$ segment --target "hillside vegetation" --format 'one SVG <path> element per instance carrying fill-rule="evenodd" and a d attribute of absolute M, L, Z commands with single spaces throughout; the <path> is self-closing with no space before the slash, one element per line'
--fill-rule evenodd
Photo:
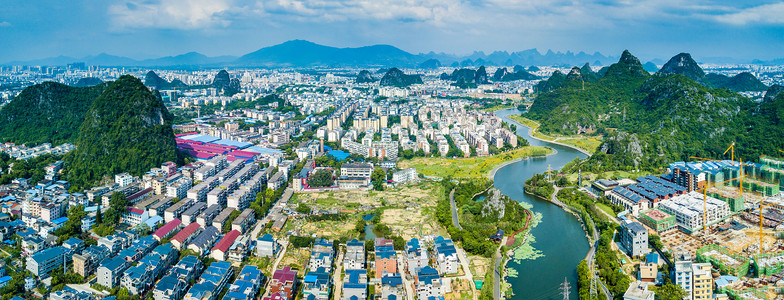
<path fill-rule="evenodd" d="M 66 155 L 67 178 L 73 186 L 83 188 L 99 180 L 105 175 L 127 172 L 137 176 L 166 161 L 177 161 L 177 155 L 172 126 L 172 117 L 161 100 L 152 93 L 136 77 L 125 75 L 108 85 L 102 94 L 93 101 L 80 128 L 75 150 Z"/>
<path fill-rule="evenodd" d="M 779 138 L 784 128 L 778 113 L 784 103 L 781 95 L 758 104 L 726 88 L 709 88 L 693 79 L 704 81 L 705 74 L 687 53 L 674 56 L 658 73 L 649 74 L 632 54 L 625 50 L 619 62 L 610 66 L 596 82 L 585 80 L 580 69 L 575 68 L 566 76 L 559 72 L 539 85 L 539 95 L 526 117 L 541 123 L 540 132 L 551 135 L 572 135 L 589 132 L 605 135 L 604 141 L 582 170 L 592 171 L 611 170 L 655 169 L 674 161 L 686 159 L 690 156 L 719 157 L 732 142 L 736 142 L 736 155 L 750 160 L 766 153 L 773 153 L 784 147 L 784 142 Z"/>

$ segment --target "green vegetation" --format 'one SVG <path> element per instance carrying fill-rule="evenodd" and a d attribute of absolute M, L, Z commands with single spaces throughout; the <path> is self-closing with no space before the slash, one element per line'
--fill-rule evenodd
<path fill-rule="evenodd" d="M 152 87 L 158 90 L 164 90 L 181 88 L 187 88 L 188 86 L 184 83 L 178 79 L 175 79 L 169 82 L 162 78 L 153 71 L 149 71 L 145 76 L 144 82 L 145 86 Z"/>
<path fill-rule="evenodd" d="M 45 82 L 26 88 L 11 102 L 0 109 L 0 140 L 4 141 L 30 145 L 32 144 L 51 143 L 57 145 L 67 142 L 75 142 L 79 133 L 79 129 L 92 102 L 96 98 L 106 89 L 109 84 L 101 84 L 90 87 L 72 87 L 53 82 Z"/>
<path fill-rule="evenodd" d="M 552 183 L 545 178 L 547 177 L 543 174 L 536 174 L 525 181 L 524 189 L 526 192 L 531 193 L 535 195 L 549 200 L 555 190 Z"/>
<path fill-rule="evenodd" d="M 679 300 L 684 298 L 688 294 L 683 288 L 678 285 L 670 284 L 666 284 L 659 287 L 654 287 L 653 290 L 655 293 L 657 300 Z"/>
<path fill-rule="evenodd" d="M 65 159 L 68 179 L 74 190 L 82 189 L 101 180 L 103 176 L 124 172 L 128 172 L 137 176 L 166 161 L 177 161 L 178 157 L 171 124 L 172 117 L 160 99 L 156 97 L 135 77 L 125 74 L 116 81 L 111 83 L 101 95 L 93 101 L 79 132 L 79 137 L 76 143 L 77 149 L 67 154 Z"/>
<path fill-rule="evenodd" d="M 442 178 L 450 177 L 460 180 L 466 179 L 467 180 L 486 178 L 492 169 L 506 162 L 530 156 L 541 156 L 549 153 L 553 150 L 543 147 L 524 146 L 516 149 L 501 153 L 496 155 L 480 157 L 460 158 L 424 157 L 415 157 L 410 160 L 404 160 L 397 163 L 400 169 L 415 167 L 420 174 Z"/>
<path fill-rule="evenodd" d="M 413 84 L 422 84 L 423 82 L 420 75 L 408 75 L 403 72 L 397 68 L 392 68 L 387 71 L 385 75 L 381 78 L 380 83 L 381 86 L 406 87 Z"/>
<path fill-rule="evenodd" d="M 329 187 L 334 185 L 334 181 L 332 171 L 328 169 L 320 169 L 307 178 L 307 182 L 310 187 Z"/>
<path fill-rule="evenodd" d="M 9 184 L 13 179 L 20 178 L 29 178 L 32 185 L 45 178 L 46 173 L 44 168 L 50 164 L 60 160 L 63 157 L 50 154 L 46 154 L 26 160 L 18 160 L 14 159 L 5 153 L 0 153 L 0 175 L 0 184 Z M 11 164 L 13 164 L 13 168 L 9 168 Z"/>
<path fill-rule="evenodd" d="M 586 224 L 588 230 L 593 231 L 591 226 L 595 226 L 600 235 L 599 238 L 599 244 L 595 256 L 595 263 L 600 277 L 612 294 L 622 298 L 631 281 L 628 275 L 619 272 L 621 265 L 615 251 L 612 251 L 613 235 L 616 230 L 617 225 L 604 216 L 594 204 L 594 200 L 586 194 L 570 188 L 560 190 L 557 196 L 560 201 L 578 211 L 581 217 Z M 580 271 L 578 266 L 578 277 Z"/>
<path fill-rule="evenodd" d="M 583 171 L 597 172 L 607 170 L 657 170 L 672 161 L 685 160 L 690 156 L 713 157 L 719 158 L 729 144 L 736 142 L 736 156 L 748 160 L 754 159 L 765 153 L 776 153 L 778 149 L 784 148 L 784 141 L 778 138 L 784 131 L 784 122 L 779 122 L 775 100 L 756 103 L 728 89 L 711 89 L 685 76 L 699 77 L 701 70 L 672 69 L 672 73 L 648 74 L 637 59 L 626 50 L 618 63 L 608 67 L 605 75 L 595 82 L 576 80 L 571 76 L 555 75 L 544 84 L 551 88 L 550 80 L 559 83 L 556 88 L 542 90 L 526 117 L 542 123 L 538 130 L 549 135 L 572 135 L 584 132 L 594 132 L 605 137 L 600 149 L 582 167 Z"/>
<path fill-rule="evenodd" d="M 226 221 L 223 225 L 220 231 L 224 234 L 229 233 L 227 232 L 231 231 L 232 226 L 232 222 L 239 216 L 240 212 L 239 210 L 233 210 L 230 214 Z"/>
<path fill-rule="evenodd" d="M 310 214 L 312 210 L 309 206 L 303 203 L 301 203 L 297 206 L 296 210 L 298 213 L 305 214 Z"/>
<path fill-rule="evenodd" d="M 379 191 L 383 191 L 384 189 L 384 184 L 386 180 L 386 173 L 383 169 L 379 168 L 375 168 L 371 174 L 371 178 L 374 190 Z"/>
<path fill-rule="evenodd" d="M 473 196 L 493 186 L 491 181 L 471 181 L 455 184 L 449 180 L 441 180 L 444 192 L 443 197 L 438 201 L 435 214 L 438 221 L 442 226 L 446 227 L 452 239 L 456 242 L 461 242 L 464 249 L 469 253 L 491 258 L 498 245 L 487 238 L 492 235 L 499 229 L 503 230 L 508 233 L 512 233 L 524 227 L 529 217 L 529 212 L 516 201 L 506 196 L 501 196 L 499 206 L 503 206 L 504 210 L 503 216 L 499 218 L 498 208 L 485 204 L 491 201 L 476 201 Z M 459 211 L 459 222 L 463 230 L 456 228 L 452 223 L 451 207 L 449 197 L 451 189 L 455 189 L 454 198 Z"/>

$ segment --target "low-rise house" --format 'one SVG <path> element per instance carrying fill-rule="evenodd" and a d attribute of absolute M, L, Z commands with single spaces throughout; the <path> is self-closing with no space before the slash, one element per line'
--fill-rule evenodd
<path fill-rule="evenodd" d="M 286 266 L 275 271 L 268 285 L 269 292 L 269 296 L 263 298 L 263 300 L 292 300 L 296 292 L 298 283 L 297 278 L 297 271 L 293 270 L 288 266 Z"/>
<path fill-rule="evenodd" d="M 257 240 L 256 245 L 256 255 L 262 257 L 274 257 L 278 250 L 278 244 L 276 239 L 270 234 L 266 234 Z"/>
<path fill-rule="evenodd" d="M 248 265 L 244 267 L 239 273 L 234 283 L 229 287 L 228 291 L 222 300 L 250 300 L 255 299 L 260 289 L 264 284 L 265 277 L 261 271 L 257 267 Z"/>
<path fill-rule="evenodd" d="M 173 221 L 167 223 L 163 226 L 159 228 L 154 232 L 152 236 L 159 242 L 164 239 L 172 235 L 175 231 L 180 226 L 182 222 L 178 219 L 171 220 Z"/>
<path fill-rule="evenodd" d="M 240 235 L 240 232 L 236 230 L 232 230 L 221 238 L 221 240 L 211 249 L 210 253 L 210 257 L 216 260 L 221 261 L 226 260 L 227 254 L 229 250 L 236 240 Z"/>
<path fill-rule="evenodd" d="M 188 249 L 192 250 L 201 255 L 205 254 L 207 250 L 211 248 L 220 235 L 220 231 L 216 228 L 211 225 L 204 230 L 197 236 L 196 236 L 188 246 Z"/>
<path fill-rule="evenodd" d="M 363 269 L 348 269 L 344 272 L 346 272 L 343 284 L 342 297 L 343 300 L 348 300 L 367 299 L 367 289 L 368 283 L 367 270 Z"/>
<path fill-rule="evenodd" d="M 233 274 L 233 269 L 230 263 L 226 262 L 214 262 L 204 272 L 199 279 L 199 281 L 190 288 L 183 299 L 188 300 L 216 300 L 218 296 L 224 288 Z"/>
<path fill-rule="evenodd" d="M 458 272 L 460 263 L 457 253 L 457 249 L 451 239 L 446 239 L 440 236 L 439 236 L 434 239 L 434 253 L 440 274 L 454 274 Z"/>
<path fill-rule="evenodd" d="M 229 218 L 231 214 L 235 209 L 229 207 L 224 209 L 214 218 L 211 225 L 217 228 L 222 228 Z"/>
<path fill-rule="evenodd" d="M 302 291 L 304 299 L 328 300 L 332 284 L 332 278 L 329 273 L 326 272 L 325 268 L 321 267 L 315 271 L 311 271 L 306 274 L 303 280 L 303 287 Z"/>
<path fill-rule="evenodd" d="M 242 233 L 246 233 L 247 230 L 251 228 L 251 226 L 256 222 L 255 215 L 255 210 L 248 208 L 243 210 L 232 223 L 232 230 L 236 230 Z"/>
<path fill-rule="evenodd" d="M 196 222 L 200 224 L 201 226 L 205 227 L 211 225 L 213 220 L 221 211 L 221 206 L 216 204 L 208 207 L 196 218 Z"/>
<path fill-rule="evenodd" d="M 382 278 L 385 274 L 392 273 L 399 273 L 398 268 L 396 252 L 395 252 L 393 247 L 385 245 L 386 246 L 376 246 L 375 251 L 375 264 L 376 268 L 375 277 L 378 278 Z"/>
<path fill-rule="evenodd" d="M 203 202 L 196 202 L 189 208 L 181 214 L 180 218 L 184 225 L 188 225 L 192 223 L 196 222 L 196 218 L 207 208 L 207 204 Z"/>
<path fill-rule="evenodd" d="M 356 269 L 365 269 L 365 243 L 361 242 L 356 239 L 347 242 L 347 249 L 345 257 L 344 256 L 343 266 L 345 270 Z"/>
<path fill-rule="evenodd" d="M 179 250 L 183 250 L 185 247 L 195 236 L 201 232 L 201 226 L 197 223 L 192 223 L 184 228 L 173 237 L 172 236 L 171 243 Z"/>
<path fill-rule="evenodd" d="M 98 268 L 96 274 L 97 272 L 97 283 L 103 286 L 111 289 L 119 285 L 120 279 L 123 273 L 128 267 L 129 263 L 120 257 L 111 257 L 104 260 Z"/>
<path fill-rule="evenodd" d="M 404 299 L 405 292 L 401 274 L 397 273 L 386 273 L 381 279 L 381 300 L 393 300 Z"/>
<path fill-rule="evenodd" d="M 437 299 L 443 296 L 442 285 L 441 279 L 437 270 L 429 266 L 426 266 L 421 269 L 417 275 L 416 294 L 418 299 L 430 299 L 431 296 Z"/>
<path fill-rule="evenodd" d="M 48 277 L 50 272 L 58 267 L 64 267 L 72 258 L 72 253 L 69 249 L 59 246 L 39 251 L 26 259 L 26 269 L 30 271 L 34 275 L 40 278 Z"/>
<path fill-rule="evenodd" d="M 120 287 L 127 289 L 130 295 L 140 295 L 150 288 L 153 282 L 153 272 L 147 265 L 140 263 L 135 266 L 132 266 L 126 269 L 120 280 Z"/>
<path fill-rule="evenodd" d="M 308 272 L 315 272 L 320 268 L 324 268 L 324 272 L 328 273 L 332 273 L 332 265 L 334 258 L 334 251 L 333 244 L 331 240 L 323 239 L 316 239 L 313 246 L 311 253 L 310 259 L 308 263 Z"/>
<path fill-rule="evenodd" d="M 648 283 L 644 282 L 636 281 L 631 283 L 623 296 L 624 300 L 654 300 L 655 296 L 654 292 L 648 289 Z"/>
<path fill-rule="evenodd" d="M 73 271 L 85 278 L 93 274 L 99 266 L 100 262 L 109 256 L 109 251 L 107 248 L 100 246 L 90 245 L 83 250 L 81 254 L 75 254 L 72 256 L 73 262 Z"/>
<path fill-rule="evenodd" d="M 427 266 L 429 261 L 427 249 L 423 248 L 421 243 L 417 238 L 413 238 L 408 242 L 406 244 L 406 258 L 407 270 L 409 274 L 413 275 L 417 274 L 418 271 L 425 266 Z"/>
<path fill-rule="evenodd" d="M 200 259 L 194 256 L 187 256 L 182 259 L 173 267 L 169 271 L 161 280 L 157 282 L 153 291 L 153 298 L 156 300 L 178 300 L 183 297 L 188 287 L 189 282 L 196 279 L 201 272 L 203 265 Z"/>
<path fill-rule="evenodd" d="M 227 256 L 228 260 L 233 261 L 240 263 L 243 262 L 250 252 L 251 245 L 250 244 L 250 235 L 240 235 L 235 241 L 229 249 Z"/>

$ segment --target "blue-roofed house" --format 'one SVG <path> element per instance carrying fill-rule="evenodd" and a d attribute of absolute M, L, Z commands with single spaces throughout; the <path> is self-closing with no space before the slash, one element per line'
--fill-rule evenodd
<path fill-rule="evenodd" d="M 170 273 L 157 282 L 153 290 L 153 298 L 156 300 L 177 300 L 181 299 L 184 295 L 188 286 L 188 281 L 182 280 L 178 277 L 176 273 Z"/>
<path fill-rule="evenodd" d="M 368 280 L 367 274 L 367 270 L 363 269 L 347 269 L 345 275 L 343 284 L 342 297 L 343 300 L 362 300 L 367 298 Z"/>
<path fill-rule="evenodd" d="M 153 276 L 153 270 L 147 265 L 140 262 L 139 264 L 130 267 L 124 271 L 120 281 L 120 286 L 128 289 L 129 295 L 140 295 L 151 287 L 155 278 Z"/>
<path fill-rule="evenodd" d="M 324 268 L 324 272 L 328 273 L 332 273 L 332 265 L 334 258 L 334 249 L 332 240 L 322 239 L 316 239 L 312 248 L 310 259 L 308 263 L 308 270 L 311 272 L 317 271 L 320 268 Z"/>
<path fill-rule="evenodd" d="M 26 269 L 28 270 L 36 276 L 40 278 L 48 277 L 50 272 L 58 267 L 66 265 L 72 258 L 72 251 L 62 246 L 58 246 L 48 249 L 42 250 L 27 258 Z"/>
<path fill-rule="evenodd" d="M 216 262 L 210 265 L 204 272 L 199 279 L 198 283 L 192 286 L 185 295 L 185 299 L 206 299 L 215 300 L 226 285 L 228 281 L 232 276 L 233 270 L 229 262 L 222 261 L 220 262 Z"/>
<path fill-rule="evenodd" d="M 622 229 L 620 233 L 620 241 L 627 254 L 632 257 L 638 256 L 642 256 L 649 253 L 648 244 L 648 230 L 640 223 L 633 221 L 626 221 L 621 224 Z"/>
<path fill-rule="evenodd" d="M 97 270 L 97 283 L 110 289 L 115 287 L 119 285 L 120 279 L 124 271 L 128 268 L 129 264 L 126 260 L 121 257 L 116 256 L 114 257 L 110 257 L 104 260 L 100 265 Z"/>
<path fill-rule="evenodd" d="M 381 300 L 403 300 L 405 292 L 401 274 L 399 273 L 388 273 L 381 277 Z"/>
<path fill-rule="evenodd" d="M 424 266 L 419 272 L 416 279 L 416 294 L 418 299 L 428 299 L 431 297 L 435 297 L 436 299 L 443 296 L 442 287 L 442 283 L 441 278 L 437 270 L 429 266 Z"/>
<path fill-rule="evenodd" d="M 303 280 L 303 299 L 312 300 L 328 300 L 332 284 L 332 278 L 329 273 L 326 272 L 325 268 L 319 268 L 315 271 L 311 271 L 306 274 Z"/>
<path fill-rule="evenodd" d="M 4 276 L 0 277 L 0 288 L 3 287 L 5 287 L 12 278 L 10 277 L 12 276 Z"/>
<path fill-rule="evenodd" d="M 357 239 L 352 240 L 347 242 L 347 248 L 343 263 L 343 267 L 347 270 L 352 269 L 365 269 L 365 244 Z"/>
<path fill-rule="evenodd" d="M 264 284 L 265 278 L 262 272 L 257 267 L 248 265 L 246 266 L 240 271 L 238 276 L 234 283 L 229 287 L 228 291 L 222 300 L 248 300 L 255 299 L 260 289 Z"/>
<path fill-rule="evenodd" d="M 406 256 L 407 270 L 409 274 L 414 275 L 424 266 L 428 265 L 429 261 L 428 255 L 428 251 L 422 247 L 420 240 L 413 238 L 408 242 L 406 244 Z"/>
<path fill-rule="evenodd" d="M 81 240 L 77 238 L 73 237 L 72 237 L 67 240 L 63 242 L 62 246 L 70 250 L 74 253 L 81 253 L 83 248 L 85 247 L 85 243 Z"/>
<path fill-rule="evenodd" d="M 440 274 L 456 274 L 459 270 L 459 265 L 460 265 L 456 247 L 454 245 L 451 239 L 447 239 L 439 236 L 434 239 L 434 253 Z"/>

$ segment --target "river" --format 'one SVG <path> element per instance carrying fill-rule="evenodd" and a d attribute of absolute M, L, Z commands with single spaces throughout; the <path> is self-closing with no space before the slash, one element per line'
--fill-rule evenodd
<path fill-rule="evenodd" d="M 543 254 L 540 258 L 523 260 L 518 263 L 511 260 L 506 267 L 517 271 L 517 276 L 505 278 L 511 284 L 514 295 L 512 300 L 562 299 L 559 288 L 567 277 L 571 287 L 570 299 L 578 299 L 576 267 L 589 251 L 588 242 L 580 223 L 577 218 L 549 202 L 524 193 L 523 189 L 524 181 L 535 174 L 545 172 L 550 164 L 551 170 L 558 170 L 576 157 L 585 158 L 585 154 L 571 148 L 534 139 L 529 134 L 530 129 L 506 117 L 521 112 L 516 109 L 496 111 L 496 114 L 509 123 L 517 125 L 517 134 L 526 139 L 533 146 L 543 146 L 555 149 L 558 153 L 547 157 L 524 160 L 505 166 L 498 170 L 494 177 L 494 186 L 512 199 L 530 204 L 534 212 L 542 215 L 540 223 L 530 232 L 536 242 L 531 245 Z"/>

